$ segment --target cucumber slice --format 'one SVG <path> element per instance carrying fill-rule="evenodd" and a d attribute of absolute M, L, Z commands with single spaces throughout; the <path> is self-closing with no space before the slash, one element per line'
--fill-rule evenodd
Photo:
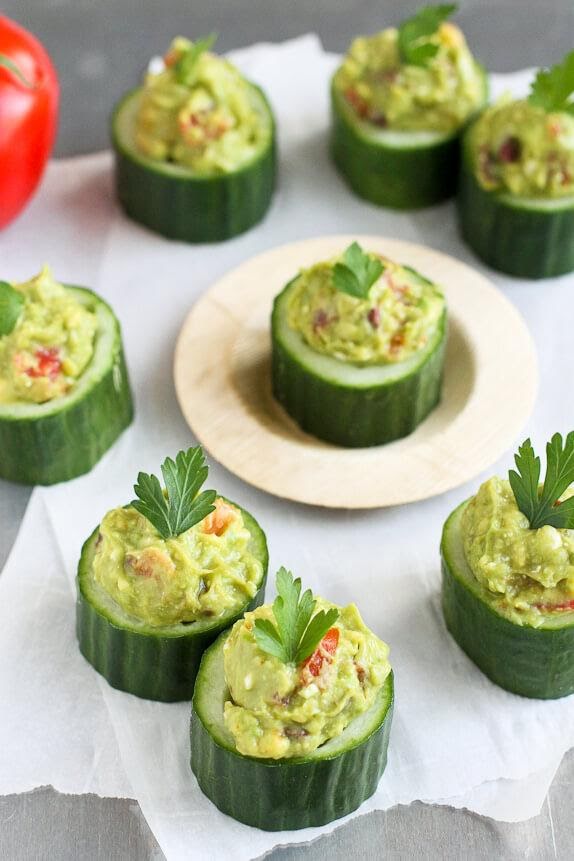
<path fill-rule="evenodd" d="M 84 544 L 78 568 L 76 630 L 81 653 L 98 672 L 105 677 L 111 686 L 143 698 L 167 702 L 191 700 L 195 679 L 203 652 L 221 632 L 230 626 L 247 611 L 261 604 L 263 600 L 268 564 L 268 553 L 265 535 L 255 519 L 240 508 L 246 525 L 252 537 L 250 548 L 262 564 L 262 577 L 255 597 L 236 610 L 231 610 L 216 618 L 167 626 L 152 626 L 125 612 L 93 578 L 92 565 L 98 534 L 98 527 Z"/>
<path fill-rule="evenodd" d="M 456 641 L 471 659 L 492 681 L 509 691 L 531 698 L 550 699 L 566 696 L 574 692 L 574 612 L 548 614 L 541 627 L 521 626 L 513 623 L 498 613 L 489 601 L 487 590 L 477 581 L 467 563 L 464 553 L 460 524 L 466 501 L 452 513 L 444 526 L 441 545 L 442 573 L 442 602 L 445 621 L 448 629 Z"/>
<path fill-rule="evenodd" d="M 274 301 L 272 317 L 272 383 L 274 396 L 303 430 L 333 444 L 346 447 L 365 447 L 383 444 L 405 436 L 412 432 L 437 404 L 440 398 L 446 338 L 446 312 L 425 348 L 401 363 L 360 367 L 319 353 L 308 346 L 300 334 L 288 325 L 287 311 L 290 292 L 294 287 L 296 279 L 287 285 Z"/>
<path fill-rule="evenodd" d="M 388 676 L 371 708 L 353 721 L 338 737 L 331 739 L 307 756 L 289 759 L 271 760 L 243 756 L 236 749 L 233 738 L 224 724 L 223 707 L 229 696 L 223 669 L 223 645 L 229 633 L 225 632 L 205 653 L 201 663 L 194 694 L 191 723 L 191 767 L 203 792 L 221 811 L 246 824 L 270 831 L 291 830 L 322 825 L 350 813 L 375 792 L 386 763 L 394 697 L 393 673 Z"/>
<path fill-rule="evenodd" d="M 336 73 L 331 82 L 331 109 L 332 113 L 331 154 L 337 168 L 355 194 L 377 205 L 399 209 L 415 209 L 434 205 L 454 195 L 457 187 L 461 129 L 451 132 L 403 131 L 376 128 L 372 124 L 360 119 L 336 87 Z M 487 78 L 483 69 L 479 66 L 484 82 L 484 101 L 486 101 L 488 89 Z"/>
<path fill-rule="evenodd" d="M 494 269 L 520 278 L 537 279 L 558 276 L 574 270 L 574 196 L 560 199 L 534 199 L 483 189 L 476 178 L 472 160 L 469 129 L 463 140 L 463 153 L 457 205 L 460 231 L 463 238 L 478 257 Z"/>
<path fill-rule="evenodd" d="M 129 92 L 116 107 L 112 119 L 112 141 L 116 159 L 116 191 L 121 206 L 130 218 L 169 238 L 195 243 L 220 241 L 244 232 L 262 220 L 270 204 L 274 190 L 276 169 L 275 126 L 272 111 L 263 92 L 254 85 L 250 85 L 255 108 L 265 117 L 268 129 L 264 144 L 252 160 L 237 170 L 226 174 L 199 175 L 179 165 L 152 161 L 139 153 L 134 146 L 134 127 L 141 94 L 140 88 Z"/>
<path fill-rule="evenodd" d="M 98 325 L 94 354 L 88 366 L 69 394 L 41 404 L 29 403 L 0 404 L 0 478 L 20 483 L 48 485 L 72 479 L 89 471 L 131 422 L 133 417 L 133 405 L 123 351 L 119 322 L 110 307 L 99 297 L 88 289 L 66 285 L 73 298 L 97 314 Z"/>

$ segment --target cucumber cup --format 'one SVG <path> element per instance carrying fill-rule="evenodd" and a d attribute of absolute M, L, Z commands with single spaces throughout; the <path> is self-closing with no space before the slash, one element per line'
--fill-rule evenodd
<path fill-rule="evenodd" d="M 191 767 L 204 794 L 224 813 L 245 824 L 269 831 L 292 830 L 322 825 L 346 815 L 359 807 L 376 789 L 386 765 L 394 698 L 393 675 L 389 675 L 372 707 L 353 721 L 338 737 L 330 740 L 306 757 L 278 760 L 268 760 L 240 755 L 224 723 L 223 706 L 229 695 L 223 669 L 223 647 L 228 634 L 224 633 L 204 654 L 194 692 L 191 725 Z"/>
<path fill-rule="evenodd" d="M 216 242 L 230 238 L 249 229 L 262 220 L 270 204 L 274 189 L 276 172 L 275 125 L 272 110 L 262 90 L 244 79 L 231 64 L 207 51 L 213 40 L 200 40 L 194 43 L 178 38 L 172 44 L 160 72 L 149 73 L 143 86 L 128 93 L 118 104 L 113 114 L 111 128 L 116 167 L 116 193 L 121 206 L 129 217 L 163 236 L 192 243 Z"/>
<path fill-rule="evenodd" d="M 438 403 L 441 391 L 446 340 L 446 313 L 442 296 L 432 295 L 433 316 L 427 331 L 403 360 L 363 364 L 315 349 L 302 330 L 292 325 L 292 306 L 302 279 L 308 278 L 315 268 L 303 272 L 289 283 L 274 301 L 271 323 L 272 347 L 272 385 L 275 398 L 304 431 L 333 444 L 346 447 L 366 447 L 384 444 L 408 435 L 420 424 Z M 380 293 L 378 306 L 376 293 L 385 289 L 376 285 L 364 304 L 364 320 L 356 325 L 358 333 L 351 336 L 358 341 L 370 338 L 373 324 L 384 325 L 384 318 L 395 313 L 391 307 L 386 311 L 384 293 Z M 416 290 L 433 291 L 434 286 L 413 270 L 387 261 L 388 267 L 394 266 L 402 278 Z M 344 314 L 349 313 L 355 323 L 359 299 L 345 299 L 346 305 L 339 317 L 333 310 L 326 318 L 336 325 L 345 324 Z M 400 314 L 401 294 L 399 290 L 397 303 Z M 367 300 L 373 300 L 373 309 L 368 308 Z M 400 329 L 392 337 L 401 338 Z M 436 312 L 436 302 L 442 303 Z"/>
<path fill-rule="evenodd" d="M 288 830 L 319 826 L 350 813 L 374 793 L 385 767 L 393 707 L 393 675 L 388 660 L 388 647 L 366 627 L 355 605 L 340 608 L 301 590 L 301 581 L 283 568 L 277 574 L 278 596 L 272 606 L 262 606 L 219 637 L 203 656 L 193 697 L 191 725 L 191 767 L 204 794 L 223 812 L 244 823 L 267 831 Z"/>
<path fill-rule="evenodd" d="M 516 624 L 503 616 L 494 608 L 487 592 L 476 579 L 465 558 L 461 534 L 460 520 L 467 503 L 463 503 L 450 515 L 444 527 L 441 545 L 442 577 L 442 605 L 446 625 L 454 639 L 481 671 L 499 686 L 513 693 L 532 698 L 551 699 L 566 696 L 574 692 L 574 612 L 550 613 L 539 627 Z"/>
<path fill-rule="evenodd" d="M 41 403 L 19 401 L 0 403 L 0 478 L 20 483 L 49 485 L 69 480 L 88 472 L 114 443 L 133 418 L 133 407 L 119 324 L 111 308 L 98 296 L 86 288 L 64 285 L 68 296 L 95 315 L 97 324 L 92 358 L 85 369 L 67 393 Z"/>

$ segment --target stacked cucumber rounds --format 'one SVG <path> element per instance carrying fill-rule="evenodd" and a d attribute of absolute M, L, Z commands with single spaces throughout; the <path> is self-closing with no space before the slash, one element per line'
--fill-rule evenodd
<path fill-rule="evenodd" d="M 571 113 L 569 73 L 574 57 L 574 52 L 550 71 L 540 71 L 533 82 L 529 96 L 521 101 L 504 98 L 487 108 L 465 133 L 458 200 L 459 219 L 462 236 L 478 257 L 493 268 L 517 277 L 536 279 L 561 275 L 574 269 L 574 118 Z M 546 82 L 550 75 L 556 86 L 548 89 Z"/>
<path fill-rule="evenodd" d="M 437 404 L 440 398 L 446 338 L 446 306 L 440 289 L 414 270 L 362 249 L 354 242 L 339 258 L 319 263 L 296 276 L 275 299 L 272 316 L 272 380 L 274 396 L 303 430 L 332 444 L 348 447 L 366 447 L 387 443 L 411 433 Z"/>
<path fill-rule="evenodd" d="M 194 689 L 191 729 L 191 766 L 201 789 L 221 811 L 242 822 L 269 831 L 319 826 L 352 812 L 375 791 L 386 764 L 393 705 L 393 675 L 387 660 L 388 649 L 363 623 L 355 606 L 337 608 L 306 593 L 300 596 L 300 580 L 294 580 L 283 568 L 277 576 L 279 597 L 273 605 L 259 608 L 223 635 L 205 652 Z M 298 608 L 291 621 L 294 628 L 304 618 L 299 633 L 303 633 L 308 619 L 307 633 L 293 644 L 289 622 L 278 604 Z M 297 654 L 297 643 L 307 645 Z M 296 591 L 290 601 L 289 589 Z M 313 615 L 317 603 L 322 608 Z"/>
<path fill-rule="evenodd" d="M 112 510 L 84 544 L 78 568 L 77 585 L 77 636 L 82 654 L 112 686 L 144 698 L 170 702 L 190 699 L 203 650 L 224 630 L 263 600 L 268 561 L 266 537 L 252 515 L 210 491 L 198 492 L 208 473 L 199 447 L 179 454 L 174 462 L 169 457 L 161 467 L 167 490 L 163 494 L 157 477 L 140 473 L 135 488 L 138 498 L 129 506 Z"/>
<path fill-rule="evenodd" d="M 509 691 L 528 697 L 547 699 L 562 697 L 574 693 L 574 590 L 568 576 L 574 560 L 574 550 L 572 506 L 563 504 L 570 496 L 569 486 L 574 480 L 574 470 L 570 464 L 574 456 L 574 436 L 571 432 L 563 447 L 561 436 L 555 435 L 547 447 L 548 466 L 545 484 L 538 490 L 536 461 L 529 441 L 524 442 L 516 457 L 518 472 L 510 471 L 508 482 L 494 477 L 483 484 L 476 495 L 456 509 L 446 521 L 441 542 L 443 611 L 448 630 L 474 663 L 494 682 Z"/>
<path fill-rule="evenodd" d="M 143 86 L 127 94 L 119 103 L 112 118 L 112 141 L 116 158 L 116 191 L 121 206 L 130 218 L 169 238 L 195 243 L 220 241 L 242 233 L 262 220 L 271 202 L 276 174 L 275 125 L 272 111 L 262 90 L 242 77 L 230 63 L 207 51 L 213 40 L 200 40 L 194 43 L 178 37 L 165 55 L 160 72 L 149 72 Z"/>
<path fill-rule="evenodd" d="M 487 80 L 484 70 L 473 58 L 458 27 L 444 20 L 453 11 L 454 6 L 425 7 L 397 28 L 390 28 L 372 36 L 356 38 L 332 80 L 331 87 L 332 126 L 331 149 L 334 163 L 355 194 L 375 204 L 400 209 L 413 209 L 433 205 L 453 195 L 456 191 L 461 133 L 469 120 L 485 103 L 487 96 Z"/>
<path fill-rule="evenodd" d="M 58 284 L 47 267 L 40 274 L 26 283 L 13 286 L 5 282 L 0 282 L 0 478 L 22 483 L 48 485 L 69 480 L 89 471 L 133 420 L 133 406 L 118 321 L 109 305 L 87 288 Z"/>

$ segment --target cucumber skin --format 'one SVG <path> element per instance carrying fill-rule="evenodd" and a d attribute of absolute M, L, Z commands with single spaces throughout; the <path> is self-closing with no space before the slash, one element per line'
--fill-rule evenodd
<path fill-rule="evenodd" d="M 263 219 L 270 205 L 275 187 L 276 161 L 275 128 L 273 124 L 271 144 L 255 161 L 232 173 L 203 179 L 191 176 L 185 178 L 173 177 L 138 160 L 122 145 L 114 129 L 116 119 L 125 101 L 134 94 L 132 90 L 118 105 L 112 119 L 112 141 L 115 152 L 115 180 L 117 197 L 124 211 L 131 219 L 168 238 L 193 243 L 207 243 L 225 240 L 249 230 Z"/>
<path fill-rule="evenodd" d="M 475 177 L 470 161 L 465 137 L 457 201 L 459 228 L 462 237 L 476 255 L 490 267 L 512 276 L 534 280 L 558 276 L 574 270 L 574 207 L 550 211 L 532 210 L 511 205 L 495 192 L 489 192 L 482 188 Z"/>
<path fill-rule="evenodd" d="M 531 698 L 554 699 L 574 693 L 574 625 L 553 629 L 543 629 L 513 624 L 476 596 L 456 573 L 449 560 L 445 544 L 445 536 L 452 518 L 458 512 L 457 508 L 445 523 L 441 545 L 442 589 L 442 607 L 447 628 L 457 643 L 482 672 L 496 684 L 512 693 Z"/>
<path fill-rule="evenodd" d="M 219 635 L 223 630 L 229 627 L 247 611 L 253 609 L 263 603 L 267 574 L 268 560 L 267 547 L 265 540 L 265 557 L 262 561 L 264 572 L 260 587 L 253 600 L 221 625 L 199 634 L 191 632 L 189 636 L 168 637 L 134 631 L 115 624 L 91 604 L 84 592 L 82 580 L 82 568 L 89 545 L 95 540 L 99 526 L 84 543 L 78 569 L 76 615 L 76 632 L 80 651 L 86 659 L 113 687 L 141 698 L 166 702 L 189 701 L 192 697 L 196 677 L 203 652 Z"/>
<path fill-rule="evenodd" d="M 133 405 L 118 321 L 114 351 L 108 370 L 79 401 L 42 418 L 0 418 L 0 478 L 23 484 L 50 485 L 75 478 L 90 471 L 133 419 Z"/>
<path fill-rule="evenodd" d="M 245 824 L 268 831 L 295 830 L 322 825 L 351 813 L 375 792 L 387 761 L 387 753 L 394 703 L 394 693 L 384 720 L 373 734 L 356 747 L 330 759 L 311 761 L 270 761 L 243 756 L 216 743 L 193 708 L 191 719 L 191 766 L 202 792 L 224 813 Z"/>
<path fill-rule="evenodd" d="M 342 386 L 315 375 L 301 364 L 284 346 L 277 334 L 277 302 L 276 298 L 272 318 L 272 388 L 274 397 L 303 430 L 327 442 L 344 447 L 369 447 L 384 444 L 412 433 L 440 401 L 446 340 L 444 333 L 440 342 L 421 367 L 406 377 L 389 384 L 360 389 Z M 442 318 L 443 333 L 447 322 Z"/>

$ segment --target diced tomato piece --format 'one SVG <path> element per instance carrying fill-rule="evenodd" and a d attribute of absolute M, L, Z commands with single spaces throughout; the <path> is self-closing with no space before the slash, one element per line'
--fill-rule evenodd
<path fill-rule="evenodd" d="M 220 537 L 235 518 L 235 510 L 221 499 L 216 499 L 215 504 L 215 509 L 204 519 L 202 528 L 204 533 L 209 534 L 214 534 Z"/>
<path fill-rule="evenodd" d="M 35 356 L 37 360 L 37 365 L 27 369 L 26 374 L 32 378 L 47 377 L 53 381 L 61 371 L 62 363 L 59 357 L 59 352 L 58 348 L 41 348 L 36 351 Z"/>
<path fill-rule="evenodd" d="M 311 676 L 316 677 L 320 674 L 322 668 L 325 661 L 330 662 L 336 650 L 339 640 L 339 629 L 335 627 L 329 629 L 314 652 L 303 662 L 303 667 Z"/>
<path fill-rule="evenodd" d="M 368 320 L 371 325 L 375 330 L 380 324 L 381 317 L 379 308 L 375 306 L 369 310 L 368 315 Z"/>
<path fill-rule="evenodd" d="M 499 149 L 498 154 L 500 161 L 510 163 L 518 161 L 520 157 L 522 148 L 520 140 L 515 137 L 508 137 L 502 144 Z"/>
<path fill-rule="evenodd" d="M 574 610 L 574 598 L 573 600 L 567 601 L 561 603 L 555 604 L 548 604 L 540 603 L 534 605 L 537 609 L 548 612 L 558 611 L 565 610 Z"/>

